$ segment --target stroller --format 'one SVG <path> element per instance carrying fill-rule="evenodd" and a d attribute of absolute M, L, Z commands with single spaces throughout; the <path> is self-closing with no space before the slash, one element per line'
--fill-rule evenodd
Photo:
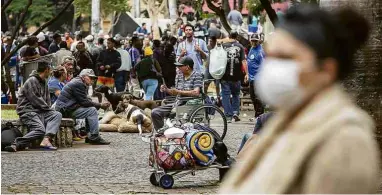
<path fill-rule="evenodd" d="M 188 174 L 195 175 L 196 171 L 214 168 L 219 169 L 219 180 L 222 180 L 224 176 L 231 166 L 232 160 L 227 152 L 227 148 L 221 139 L 218 133 L 212 129 L 198 124 L 186 123 L 179 127 L 175 127 L 168 118 L 166 122 L 165 126 L 157 131 L 154 129 L 150 135 L 141 135 L 142 131 L 138 121 L 138 128 L 143 141 L 150 144 L 149 164 L 152 168 L 150 178 L 150 183 L 155 186 L 160 186 L 165 189 L 171 189 L 174 183 L 174 178 L 180 178 Z M 169 136 L 168 132 L 173 132 Z M 202 143 L 201 145 L 197 145 L 197 143 Z M 204 144 L 205 147 L 200 146 Z"/>

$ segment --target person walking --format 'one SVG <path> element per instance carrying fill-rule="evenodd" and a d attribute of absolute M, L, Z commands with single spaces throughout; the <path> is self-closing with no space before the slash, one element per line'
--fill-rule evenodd
<path fill-rule="evenodd" d="M 344 79 L 355 72 L 354 57 L 356 52 L 368 39 L 370 28 L 368 20 L 358 13 L 349 8 L 328 11 L 322 10 L 317 6 L 307 5 L 301 5 L 287 11 L 284 20 L 267 43 L 266 51 L 267 57 L 260 68 L 256 81 L 256 92 L 263 101 L 275 109 L 275 113 L 262 129 L 262 134 L 259 139 L 249 139 L 240 153 L 241 158 L 233 168 L 226 175 L 220 190 L 220 194 L 359 194 L 376 193 L 380 184 L 380 152 L 375 136 L 375 125 L 370 115 L 357 106 L 342 85 Z"/>
<path fill-rule="evenodd" d="M 135 67 L 139 82 L 140 82 L 145 93 L 145 100 L 152 100 L 156 89 L 157 89 L 158 85 L 158 79 L 161 78 L 161 68 L 159 62 L 153 58 L 153 52 L 151 48 L 147 47 L 146 47 L 144 51 L 144 56 L 145 56 Z"/>
<path fill-rule="evenodd" d="M 222 100 L 222 104 L 224 109 L 225 115 L 227 118 L 227 122 L 231 122 L 233 120 L 236 122 L 240 121 L 239 114 L 240 116 L 240 98 L 241 80 L 243 76 L 242 68 L 243 64 L 246 64 L 244 48 L 241 44 L 237 42 L 238 33 L 236 31 L 232 31 L 229 38 L 222 46 L 227 52 L 228 57 L 226 69 L 225 73 L 221 80 Z M 248 80 L 248 76 L 245 71 L 244 81 Z M 231 94 L 232 96 L 232 103 L 231 100 Z M 246 66 L 245 69 L 246 72 Z"/>
<path fill-rule="evenodd" d="M 131 42 L 132 40 L 132 46 L 129 52 L 131 58 L 132 68 L 130 72 L 130 75 L 129 90 L 134 96 L 139 97 L 140 95 L 140 87 L 139 82 L 137 78 L 135 67 L 141 60 L 139 49 L 141 44 L 140 41 L 139 37 L 133 36 Z"/>
<path fill-rule="evenodd" d="M 238 8 L 231 10 L 228 15 L 227 18 L 227 19 L 229 22 L 232 28 L 232 30 L 236 31 L 240 34 L 241 26 L 243 23 L 243 17 L 241 13 L 239 12 Z"/>

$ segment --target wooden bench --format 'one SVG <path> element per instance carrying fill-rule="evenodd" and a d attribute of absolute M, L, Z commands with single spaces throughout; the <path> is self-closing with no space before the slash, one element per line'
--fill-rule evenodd
<path fill-rule="evenodd" d="M 59 131 L 58 131 L 54 140 L 53 139 L 53 143 L 56 147 L 63 148 L 72 147 L 73 138 L 72 134 L 72 130 L 74 130 L 75 122 L 73 119 L 69 118 L 62 118 Z M 18 119 L 1 119 L 1 125 L 3 125 L 9 122 L 18 127 L 21 127 L 18 129 L 20 129 L 23 135 L 24 135 L 29 132 L 28 131 L 27 127 L 21 123 L 22 122 Z M 2 103 L 1 108 L 5 110 L 15 110 L 16 106 L 16 105 L 12 104 L 4 105 Z M 39 145 L 41 141 L 42 140 L 37 140 L 30 146 L 34 147 Z"/>

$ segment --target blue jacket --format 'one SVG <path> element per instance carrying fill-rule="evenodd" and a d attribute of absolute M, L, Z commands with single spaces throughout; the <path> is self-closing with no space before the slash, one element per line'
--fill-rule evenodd
<path fill-rule="evenodd" d="M 258 46 L 254 48 L 252 47 L 249 52 L 247 58 L 248 73 L 249 77 L 249 81 L 254 81 L 259 70 L 260 66 L 263 61 L 264 57 L 265 59 L 265 54 L 263 49 L 261 45 L 258 45 Z"/>
<path fill-rule="evenodd" d="M 67 110 L 74 110 L 80 107 L 94 107 L 98 109 L 100 108 L 101 104 L 92 101 L 90 97 L 88 97 L 88 88 L 79 76 L 75 78 L 73 78 L 70 82 L 65 85 L 61 92 L 56 101 L 56 110 L 64 109 Z"/>

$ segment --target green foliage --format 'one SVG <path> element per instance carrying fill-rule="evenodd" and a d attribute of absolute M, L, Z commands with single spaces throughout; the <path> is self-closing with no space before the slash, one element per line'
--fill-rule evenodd
<path fill-rule="evenodd" d="M 27 13 L 27 18 L 26 16 L 25 24 L 29 26 L 34 25 L 40 25 L 44 22 L 52 18 L 54 14 L 54 7 L 50 0 L 33 0 L 32 4 Z M 6 8 L 6 13 L 13 16 L 13 19 L 16 19 L 23 12 L 25 8 L 28 3 L 28 0 L 14 0 L 14 2 L 13 0 L 7 9 Z"/>
<path fill-rule="evenodd" d="M 248 0 L 247 3 L 247 7 L 248 11 L 254 15 L 254 16 L 258 16 L 262 15 L 260 13 L 263 9 L 263 7 L 260 1 L 261 0 Z"/>
<path fill-rule="evenodd" d="M 127 0 L 100 0 L 101 4 L 100 6 L 101 8 L 101 15 L 106 16 L 114 12 L 126 12 L 130 10 L 131 6 L 129 5 Z M 76 9 L 75 17 L 76 16 L 77 17 L 81 15 L 82 14 L 91 15 L 91 0 L 74 0 L 74 5 Z"/>

